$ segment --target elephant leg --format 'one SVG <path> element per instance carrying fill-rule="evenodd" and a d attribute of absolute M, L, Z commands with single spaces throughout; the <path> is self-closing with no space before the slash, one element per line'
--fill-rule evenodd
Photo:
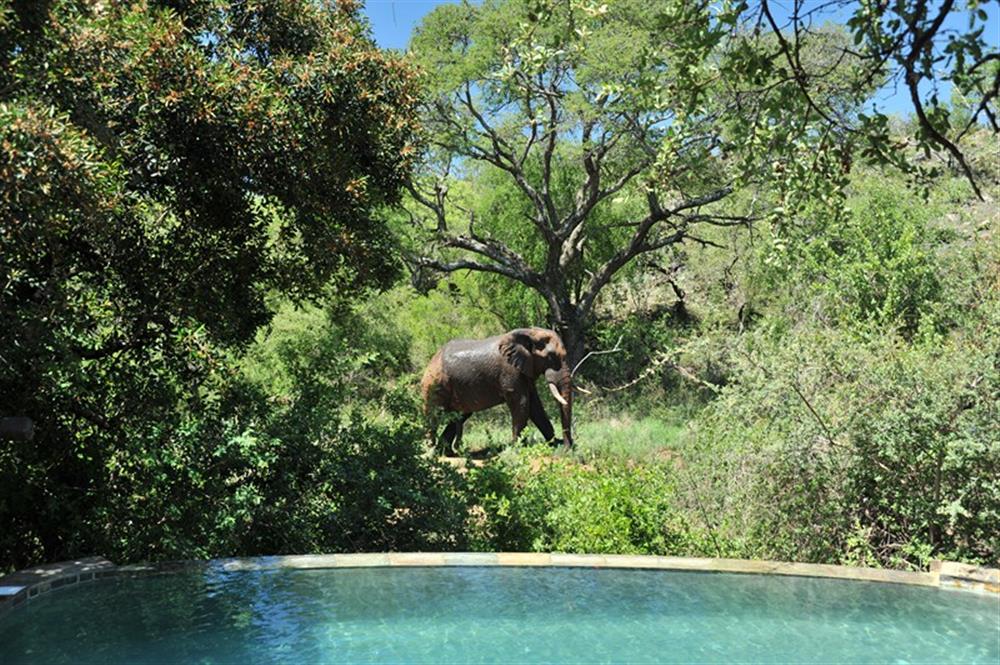
<path fill-rule="evenodd" d="M 461 443 L 464 423 L 473 414 L 469 413 L 465 413 L 458 419 L 453 421 L 446 427 L 442 436 L 443 450 L 445 453 L 449 452 L 456 454 Z"/>
<path fill-rule="evenodd" d="M 552 441 L 555 436 L 554 428 L 543 408 L 542 404 L 537 391 L 533 388 L 529 396 L 529 411 L 530 419 L 540 431 L 545 441 Z"/>
<path fill-rule="evenodd" d="M 449 452 L 453 452 L 453 445 L 457 434 L 458 424 L 455 420 L 446 426 L 442 434 L 440 441 L 441 450 L 442 454 L 448 454 Z"/>
<path fill-rule="evenodd" d="M 464 423 L 471 417 L 472 413 L 464 413 L 461 419 L 458 423 L 456 435 L 456 439 L 454 443 L 455 450 L 460 449 L 464 430 Z"/>
<path fill-rule="evenodd" d="M 527 393 L 523 394 L 513 392 L 508 394 L 506 400 L 512 416 L 512 424 L 513 442 L 517 443 L 524 428 L 529 420 L 530 412 L 530 400 Z"/>

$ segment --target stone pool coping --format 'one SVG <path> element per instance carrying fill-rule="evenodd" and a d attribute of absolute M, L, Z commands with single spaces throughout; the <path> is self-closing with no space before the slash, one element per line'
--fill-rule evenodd
<path fill-rule="evenodd" d="M 780 575 L 915 585 L 967 591 L 982 594 L 1000 594 L 1000 570 L 953 562 L 933 561 L 929 573 L 817 564 L 735 559 L 626 555 L 542 553 L 415 553 L 375 553 L 273 556 L 123 565 L 119 566 L 101 557 L 91 557 L 27 568 L 0 578 L 0 617 L 29 600 L 55 589 L 108 577 L 164 573 L 193 568 L 207 568 L 226 571 L 400 567 L 507 567 L 575 567 L 600 569 L 634 569 Z"/>

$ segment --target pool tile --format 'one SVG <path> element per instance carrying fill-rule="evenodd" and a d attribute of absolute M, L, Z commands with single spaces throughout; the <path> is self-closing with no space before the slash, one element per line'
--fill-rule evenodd
<path fill-rule="evenodd" d="M 502 566 L 546 566 L 551 565 L 551 555 L 547 553 L 497 553 L 497 563 Z"/>
<path fill-rule="evenodd" d="M 647 569 L 656 569 L 661 567 L 660 557 L 641 555 L 606 555 L 605 559 L 607 566 L 612 567 Z"/>
<path fill-rule="evenodd" d="M 443 554 L 439 553 L 388 553 L 389 563 L 394 566 L 438 566 L 445 565 L 445 558 Z"/>
<path fill-rule="evenodd" d="M 669 557 L 661 556 L 656 558 L 657 569 L 704 571 L 713 569 L 713 560 L 687 557 Z"/>
<path fill-rule="evenodd" d="M 551 556 L 551 566 L 558 566 L 583 567 L 606 567 L 607 562 L 605 555 L 587 554 L 577 554 L 553 553 Z"/>
<path fill-rule="evenodd" d="M 390 565 L 389 555 L 382 553 L 357 553 L 353 554 L 347 554 L 335 555 L 334 563 L 334 567 L 340 568 L 345 567 L 369 567 L 386 566 Z"/>
<path fill-rule="evenodd" d="M 955 562 L 942 562 L 940 566 L 940 575 L 943 577 L 949 577 L 963 579 L 992 585 L 996 585 L 1000 584 L 1000 569 L 992 569 L 979 567 L 972 565 Z"/>
<path fill-rule="evenodd" d="M 78 581 L 76 575 L 66 577 L 57 579 L 56 579 L 51 582 L 51 589 L 54 589 L 69 585 L 74 584 Z"/>
<path fill-rule="evenodd" d="M 301 569 L 321 569 L 337 567 L 339 558 L 344 555 L 295 555 L 291 556 L 279 557 L 279 567 L 283 567 Z"/>
<path fill-rule="evenodd" d="M 489 566 L 496 565 L 498 561 L 498 556 L 494 553 L 446 553 L 444 556 L 445 565 L 456 566 Z"/>

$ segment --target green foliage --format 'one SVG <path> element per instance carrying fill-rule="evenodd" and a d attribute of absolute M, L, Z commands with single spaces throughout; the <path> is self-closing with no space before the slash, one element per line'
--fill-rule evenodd
<path fill-rule="evenodd" d="M 259 332 L 255 341 L 240 358 L 239 369 L 249 384 L 280 404 L 302 403 L 302 412 L 296 416 L 320 419 L 304 427 L 304 431 L 318 431 L 318 424 L 329 418 L 323 413 L 339 411 L 339 403 L 348 396 L 359 402 L 378 401 L 385 393 L 386 381 L 409 370 L 409 333 L 391 321 L 381 307 L 362 304 L 330 311 L 311 305 L 296 305 L 285 301 L 279 306 L 269 326 Z"/>
<path fill-rule="evenodd" d="M 870 193 L 864 200 L 865 209 L 855 216 L 847 238 L 841 240 L 845 246 L 842 254 L 833 260 L 828 272 L 832 277 L 828 288 L 837 292 L 844 301 L 843 314 L 855 323 L 872 325 L 879 329 L 896 328 L 909 336 L 925 325 L 941 295 L 941 287 L 928 243 L 927 208 L 920 209 L 912 197 L 903 201 L 898 193 L 883 190 Z"/>
<path fill-rule="evenodd" d="M 422 457 L 422 430 L 401 418 L 375 423 L 351 413 L 313 440 L 298 439 L 273 428 L 270 432 L 241 427 L 231 421 L 218 424 L 183 424 L 153 439 L 136 440 L 128 449 L 118 449 L 108 464 L 113 490 L 80 524 L 69 520 L 81 551 L 100 551 L 119 561 L 212 557 L 283 552 L 313 552 L 451 549 L 461 545 L 464 505 L 454 470 Z"/>
<path fill-rule="evenodd" d="M 676 473 L 668 463 L 635 464 L 607 459 L 597 459 L 586 465 L 569 458 L 551 457 L 545 446 L 514 451 L 493 460 L 483 467 L 470 470 L 470 490 L 477 507 L 472 513 L 471 537 L 474 548 L 492 551 L 545 551 L 656 554 L 677 554 L 698 546 L 700 535 L 694 532 L 676 508 Z"/>
<path fill-rule="evenodd" d="M 227 371 L 199 383 L 199 400 L 180 404 L 152 425 L 138 418 L 125 441 L 105 448 L 94 445 L 94 432 L 79 432 L 80 451 L 55 467 L 33 443 L 3 442 L 0 448 L 4 497 L 0 506 L 18 527 L 0 539 L 3 561 L 42 560 L 54 550 L 64 557 L 100 552 L 115 560 L 168 559 L 290 552 L 451 549 L 463 547 L 466 505 L 462 481 L 452 468 L 426 457 L 414 385 L 394 379 L 408 363 L 406 337 L 377 314 L 361 309 L 336 316 L 316 308 L 297 309 L 288 304 L 279 307 L 270 331 L 260 335 L 241 360 L 226 358 Z M 66 473 L 79 472 L 89 485 L 71 485 Z"/>
<path fill-rule="evenodd" d="M 506 327 L 498 318 L 491 301 L 492 297 L 486 295 L 478 282 L 468 275 L 455 274 L 437 284 L 435 288 L 419 295 L 410 286 L 398 286 L 369 302 L 369 309 L 384 311 L 398 329 L 406 332 L 410 340 L 410 356 L 412 367 L 419 372 L 442 345 L 450 339 L 461 338 L 484 338 L 495 334 Z"/>
<path fill-rule="evenodd" d="M 687 448 L 699 473 L 699 499 L 716 518 L 722 540 L 739 544 L 746 556 L 854 563 L 892 567 L 925 566 L 930 557 L 985 562 L 995 560 L 1000 546 L 994 526 L 1000 512 L 1000 488 L 994 471 L 1000 461 L 998 394 L 1000 374 L 997 358 L 1000 303 L 984 282 L 976 295 L 983 297 L 956 330 L 911 343 L 890 331 L 860 339 L 849 331 L 832 329 L 773 332 L 764 327 L 736 343 L 730 384 L 696 421 Z"/>
<path fill-rule="evenodd" d="M 360 305 L 355 311 L 331 313 L 312 308 L 301 310 L 286 306 L 280 310 L 268 335 L 261 335 L 242 360 L 242 372 L 247 380 L 241 400 L 256 410 L 249 421 L 266 438 L 280 442 L 280 458 L 275 461 L 259 521 L 267 525 L 246 548 L 258 551 L 357 551 L 411 549 L 452 549 L 463 542 L 462 529 L 465 509 L 458 476 L 452 468 L 425 457 L 415 386 L 397 378 L 408 366 L 408 338 L 377 309 Z"/>
<path fill-rule="evenodd" d="M 236 353 L 272 315 L 266 299 L 274 293 L 300 299 L 390 283 L 397 269 L 386 228 L 373 212 L 396 199 L 409 167 L 416 98 L 412 72 L 401 60 L 378 51 L 365 31 L 354 4 L 303 1 L 150 3 L 0 2 L 0 330 L 0 414 L 33 417 L 38 434 L 31 444 L 0 442 L 0 459 L 6 461 L 0 502 L 0 544 L 0 566 L 100 552 L 173 557 L 188 549 L 222 552 L 266 491 L 251 481 L 281 445 L 228 411 Z M 206 521 L 214 509 L 193 503 L 199 495 L 220 505 L 218 534 Z M 220 475 L 235 454 L 233 476 Z"/>
<path fill-rule="evenodd" d="M 766 265 L 764 272 L 778 290 L 782 288 L 777 282 L 786 281 L 793 262 L 797 280 L 811 285 L 809 297 L 818 298 L 843 325 L 859 330 L 878 331 L 892 328 L 911 338 L 919 329 L 934 329 L 942 295 L 940 269 L 933 254 L 943 240 L 930 226 L 930 220 L 941 214 L 940 209 L 922 200 L 897 184 L 867 183 L 853 189 L 847 213 L 833 220 L 820 216 L 798 225 L 783 224 L 772 227 L 772 247 L 763 258 Z"/>

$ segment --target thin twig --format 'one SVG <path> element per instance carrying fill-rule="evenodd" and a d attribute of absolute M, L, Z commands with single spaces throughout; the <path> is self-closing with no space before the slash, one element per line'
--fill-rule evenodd
<path fill-rule="evenodd" d="M 624 335 L 620 335 L 616 343 L 614 348 L 608 350 L 598 351 L 592 351 L 586 354 L 576 365 L 571 372 L 571 376 L 574 376 L 581 365 L 592 356 L 613 353 L 622 351 L 620 344 Z"/>
<path fill-rule="evenodd" d="M 649 367 L 636 378 L 620 386 L 602 389 L 602 392 L 617 392 L 625 390 L 633 386 L 652 375 L 656 370 L 665 365 L 676 371 L 684 378 L 710 390 L 715 393 L 719 392 L 720 387 L 703 379 L 696 375 L 690 370 L 671 361 L 669 356 L 665 356 Z"/>

